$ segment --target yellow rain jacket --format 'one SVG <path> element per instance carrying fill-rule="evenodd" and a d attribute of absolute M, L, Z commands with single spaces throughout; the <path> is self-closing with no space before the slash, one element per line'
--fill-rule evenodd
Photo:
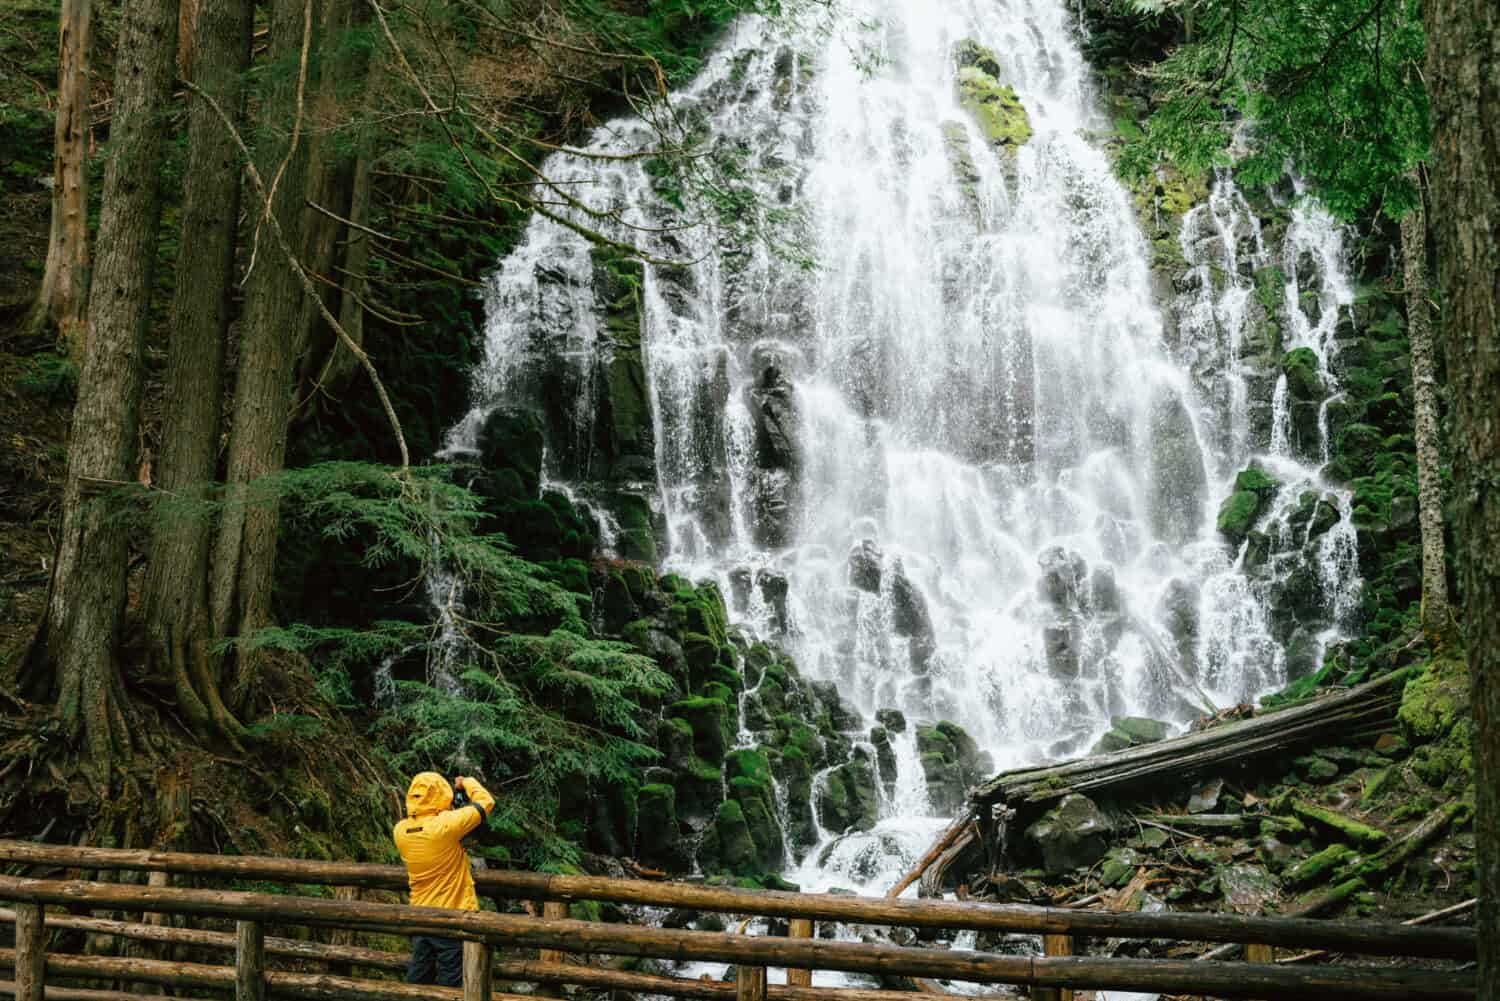
<path fill-rule="evenodd" d="M 423 772 L 413 778 L 406 797 L 407 817 L 394 826 L 394 840 L 408 871 L 411 905 L 478 910 L 478 902 L 468 860 L 460 840 L 485 821 L 494 805 L 494 798 L 474 778 L 465 778 L 463 788 L 471 802 L 458 810 L 451 809 L 454 795 L 448 780 L 434 772 Z"/>

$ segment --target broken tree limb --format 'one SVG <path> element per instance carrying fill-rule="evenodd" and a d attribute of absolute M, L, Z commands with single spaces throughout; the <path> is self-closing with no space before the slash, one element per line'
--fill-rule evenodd
<path fill-rule="evenodd" d="M 1331 889 L 1282 915 L 1286 917 L 1311 917 L 1327 911 L 1356 893 L 1370 888 L 1370 880 L 1403 864 L 1449 825 L 1462 807 L 1461 803 L 1455 801 L 1445 804 L 1379 853 L 1362 861 L 1357 859 L 1339 872 L 1345 878 Z M 1228 943 L 1203 954 L 1200 960 L 1218 960 L 1230 957 L 1242 947 L 1237 944 Z"/>
<path fill-rule="evenodd" d="M 887 898 L 895 898 L 920 879 L 929 867 L 966 831 L 972 827 L 969 815 L 964 815 L 954 821 L 926 852 L 913 869 L 887 892 Z"/>

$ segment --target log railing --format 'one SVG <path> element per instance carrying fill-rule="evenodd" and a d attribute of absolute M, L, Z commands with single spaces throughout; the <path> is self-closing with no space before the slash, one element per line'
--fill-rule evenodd
<path fill-rule="evenodd" d="M 1477 953 L 1472 929 L 1176 913 L 1141 914 L 929 900 L 903 900 L 735 890 L 687 884 L 490 871 L 475 874 L 481 894 L 552 902 L 597 900 L 791 918 L 787 938 L 605 924 L 567 919 L 565 906 L 546 907 L 542 916 L 419 908 L 340 895 L 340 899 L 57 879 L 0 878 L 0 900 L 15 905 L 0 916 L 16 928 L 16 950 L 0 950 L 0 964 L 15 968 L 15 981 L 0 986 L 23 1001 L 127 1001 L 124 997 L 82 998 L 75 989 L 43 987 L 46 977 L 101 978 L 234 993 L 237 1001 L 263 1001 L 267 995 L 326 1001 L 411 1001 L 417 997 L 493 1001 L 492 980 L 558 984 L 725 1001 L 898 1001 L 898 991 L 811 987 L 811 970 L 1030 986 L 1035 996 L 1067 998 L 1073 989 L 1105 988 L 1246 998 L 1473 999 L 1474 979 L 1468 970 L 1276 965 L 1273 947 L 1321 948 L 1339 952 L 1467 961 Z M 404 871 L 397 867 L 263 858 L 88 849 L 0 841 L 0 861 L 83 870 L 143 870 L 230 879 L 404 889 Z M 436 934 L 466 940 L 463 990 L 267 970 L 266 957 L 289 957 L 386 970 L 400 969 L 405 956 L 347 945 L 301 942 L 264 936 L 266 923 L 394 934 Z M 1044 956 L 1020 956 L 816 939 L 813 922 L 1017 932 L 1045 937 Z M 234 967 L 112 957 L 47 955 L 47 927 L 235 951 Z M 1245 943 L 1258 962 L 1220 963 L 1073 955 L 1075 936 Z M 565 952 L 735 963 L 739 967 L 734 985 L 562 963 Z M 234 934 L 46 912 L 46 907 L 173 914 L 234 921 Z M 767 984 L 766 967 L 786 968 L 786 985 Z M 540 961 L 509 959 L 516 948 L 540 950 Z M 506 959 L 492 957 L 495 945 L 507 949 Z"/>

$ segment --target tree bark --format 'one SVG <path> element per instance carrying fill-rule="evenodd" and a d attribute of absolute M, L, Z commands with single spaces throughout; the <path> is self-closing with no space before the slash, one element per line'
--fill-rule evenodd
<path fill-rule="evenodd" d="M 1428 0 L 1423 9 L 1427 40 L 1427 73 L 1433 128 L 1432 198 L 1441 287 L 1443 344 L 1452 404 L 1455 527 L 1465 640 L 1471 685 L 1476 799 L 1475 828 L 1480 898 L 1488 903 L 1478 909 L 1479 951 L 1478 998 L 1500 998 L 1500 767 L 1500 405 L 1500 160 L 1500 8 L 1491 0 Z"/>
<path fill-rule="evenodd" d="M 82 365 L 86 338 L 89 277 L 86 152 L 89 129 L 88 106 L 92 0 L 63 0 L 60 13 L 58 102 L 55 129 L 54 181 L 51 203 L 51 229 L 41 289 L 23 325 L 30 335 L 55 327 L 60 344 L 75 363 Z"/>
<path fill-rule="evenodd" d="M 177 28 L 177 0 L 134 0 L 125 10 L 116 63 L 113 123 L 99 228 L 99 256 L 90 296 L 88 320 L 90 329 L 74 414 L 58 552 L 50 586 L 47 610 L 29 659 L 35 669 L 50 670 L 49 685 L 68 735 L 86 749 L 85 765 L 101 789 L 109 790 L 114 760 L 128 754 L 131 746 L 122 682 L 114 656 L 125 601 L 128 546 L 125 527 L 110 509 L 109 497 L 86 498 L 82 481 L 130 482 L 135 454 L 145 332 L 157 246 L 160 211 L 160 155 L 168 124 Z"/>
<path fill-rule="evenodd" d="M 233 139 L 204 99 L 189 96 L 188 152 L 165 390 L 166 400 L 156 485 L 187 502 L 157 512 L 144 595 L 145 616 L 151 654 L 173 677 L 178 704 L 191 728 L 202 738 L 214 732 L 235 736 L 240 728 L 221 700 L 215 660 L 209 656 L 208 559 L 212 525 L 206 509 L 216 475 L 220 435 L 225 340 L 229 326 L 240 194 L 240 159 Z M 195 83 L 227 109 L 242 109 L 241 77 L 249 62 L 253 15 L 252 0 L 203 0 L 193 27 Z"/>
<path fill-rule="evenodd" d="M 283 469 L 296 359 L 297 328 L 303 316 L 303 290 L 296 275 L 286 267 L 264 217 L 265 205 L 257 202 L 250 214 L 256 234 L 253 266 L 246 287 L 227 473 L 230 494 L 213 550 L 209 595 L 212 627 L 216 638 L 244 637 L 271 622 L 271 601 L 277 550 L 278 498 L 267 478 Z M 296 72 L 277 73 L 262 109 L 262 118 L 279 131 L 264 134 L 256 153 L 257 167 L 273 193 L 272 208 L 291 247 L 301 248 L 307 171 L 307 140 L 302 119 L 305 80 Z M 311 0 L 275 0 L 272 11 L 272 59 L 305 69 Z M 236 676 L 228 701 L 231 707 L 243 711 L 258 656 L 242 649 L 235 660 Z"/>
<path fill-rule="evenodd" d="M 1424 633 L 1433 648 L 1442 648 L 1449 637 L 1451 618 L 1448 599 L 1439 448 L 1439 418 L 1432 329 L 1426 279 L 1426 218 L 1420 174 L 1414 171 L 1410 176 L 1417 192 L 1416 206 L 1401 219 L 1401 241 L 1406 301 L 1407 328 L 1411 352 L 1415 417 L 1415 434 L 1422 556 L 1421 622 Z"/>

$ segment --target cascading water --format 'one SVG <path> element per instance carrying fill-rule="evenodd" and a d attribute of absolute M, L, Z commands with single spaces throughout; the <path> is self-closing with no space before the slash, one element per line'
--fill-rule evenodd
<path fill-rule="evenodd" d="M 1183 221 L 1185 273 L 1173 303 L 1154 300 L 1150 257 L 1130 197 L 1088 135 L 1101 129 L 1072 14 L 1060 0 L 852 0 L 833 26 L 744 19 L 673 106 L 749 159 L 759 212 L 789 210 L 791 238 L 809 246 L 818 265 L 802 269 L 766 247 L 695 227 L 650 161 L 553 155 L 545 170 L 558 187 L 597 210 L 580 221 L 684 264 L 644 267 L 642 331 L 615 330 L 606 320 L 608 270 L 579 233 L 540 217 L 490 280 L 487 360 L 476 376 L 475 411 L 451 433 L 449 452 L 473 451 L 486 413 L 499 404 L 530 404 L 548 413 L 547 478 L 612 511 L 626 494 L 647 497 L 661 526 L 666 569 L 719 582 L 738 622 L 789 647 L 805 675 L 832 683 L 868 720 L 879 708 L 962 725 L 997 767 L 1086 751 L 1117 714 L 1182 722 L 1208 707 L 1250 699 L 1285 683 L 1293 641 L 1318 650 L 1350 613 L 1357 583 L 1348 498 L 1321 485 L 1335 328 L 1350 299 L 1337 227 L 1311 203 L 1298 203 L 1282 246 L 1268 245 L 1250 208 L 1226 175 Z M 825 830 L 794 874 L 799 883 L 883 890 L 942 822 L 911 729 L 890 735 L 898 772 L 874 832 L 841 840 Z M 1253 457 L 1282 486 L 1256 517 L 1267 528 L 1232 550 L 1214 528 L 1219 505 Z M 640 357 L 653 434 L 620 441 L 620 416 L 599 403 Z M 1271 610 L 1290 577 L 1310 573 L 1321 610 L 1300 638 L 1273 626 Z M 646 124 L 624 120 L 598 132 L 594 153 L 649 151 L 658 139 Z M 1251 312 L 1284 313 L 1285 335 L 1274 347 L 1246 345 Z M 1258 305 L 1262 274 L 1280 260 L 1284 302 Z M 622 516 L 611 537 L 625 539 L 640 527 Z M 609 469 L 596 443 L 614 435 Z"/>

